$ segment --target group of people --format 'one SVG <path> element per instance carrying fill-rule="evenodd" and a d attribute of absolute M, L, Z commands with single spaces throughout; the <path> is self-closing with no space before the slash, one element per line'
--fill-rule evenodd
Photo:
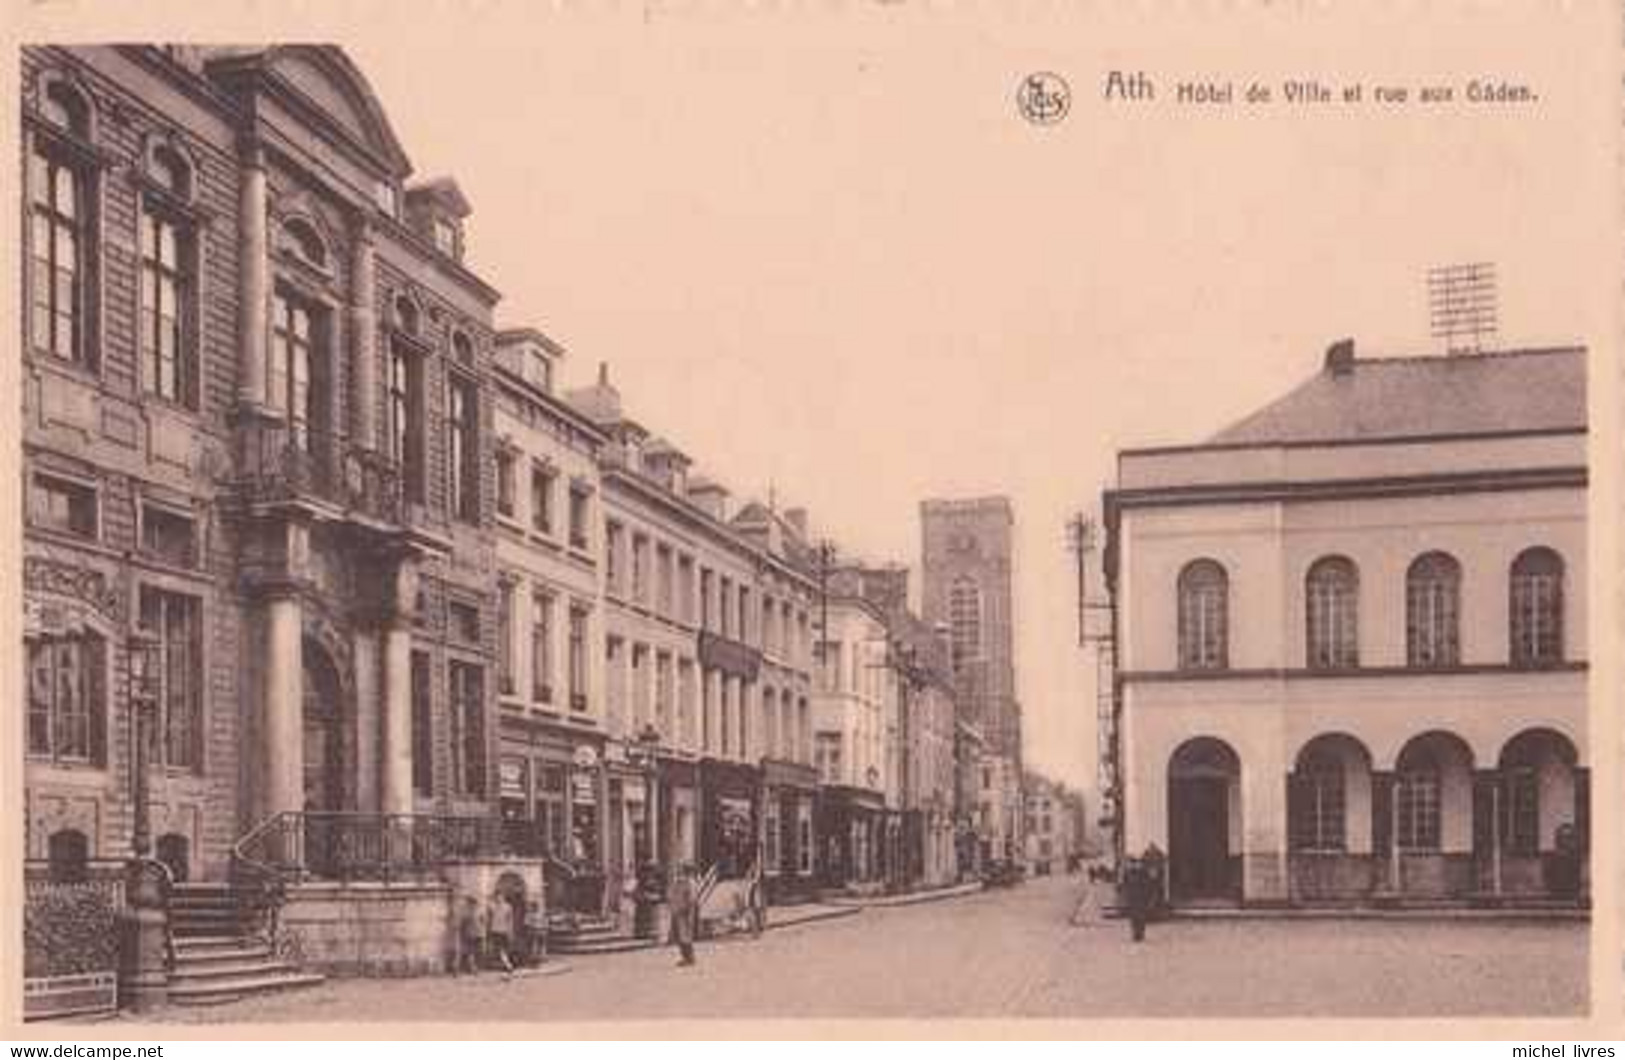
<path fill-rule="evenodd" d="M 477 973 L 485 967 L 496 967 L 511 976 L 520 963 L 541 963 L 546 957 L 546 926 L 542 908 L 539 902 L 518 900 L 509 894 L 498 891 L 482 902 L 472 895 L 465 896 L 461 901 L 457 919 L 457 947 L 453 968 L 454 974 Z"/>

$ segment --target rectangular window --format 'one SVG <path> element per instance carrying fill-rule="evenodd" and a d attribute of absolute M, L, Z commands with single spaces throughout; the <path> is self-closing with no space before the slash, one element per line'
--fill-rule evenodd
<path fill-rule="evenodd" d="M 731 637 L 733 628 L 732 617 L 732 581 L 727 576 L 720 577 L 718 603 L 719 629 L 720 635 L 724 637 Z"/>
<path fill-rule="evenodd" d="M 764 855 L 763 868 L 769 875 L 777 875 L 781 867 L 781 814 L 780 801 L 776 796 L 770 795 L 764 801 L 763 809 L 764 813 Z"/>
<path fill-rule="evenodd" d="M 678 601 L 678 617 L 683 622 L 691 625 L 694 621 L 695 613 L 694 591 L 694 564 L 691 557 L 683 556 L 678 559 L 677 591 Z"/>
<path fill-rule="evenodd" d="M 497 488 L 496 508 L 499 515 L 508 518 L 515 517 L 516 493 L 516 460 L 514 454 L 506 449 L 499 449 L 496 454 Z"/>
<path fill-rule="evenodd" d="M 1539 851 L 1539 784 L 1536 770 L 1526 767 L 1514 767 L 1506 771 L 1505 845 L 1508 853 L 1518 856 L 1535 856 Z"/>
<path fill-rule="evenodd" d="M 426 797 L 432 795 L 433 762 L 435 745 L 433 734 L 430 657 L 425 651 L 413 651 L 411 657 L 411 675 L 412 775 L 413 790 L 416 794 Z"/>
<path fill-rule="evenodd" d="M 534 531 L 546 535 L 552 535 L 554 523 L 554 489 L 556 474 L 551 468 L 541 464 L 533 464 L 531 474 L 531 524 Z"/>
<path fill-rule="evenodd" d="M 713 628 L 714 604 L 713 600 L 714 588 L 714 576 L 711 570 L 702 568 L 700 572 L 700 586 L 699 590 L 700 598 L 700 624 L 702 629 L 710 632 Z"/>
<path fill-rule="evenodd" d="M 146 587 L 140 593 L 141 626 L 156 638 L 159 652 L 158 679 L 158 720 L 160 736 L 157 742 L 161 763 L 169 768 L 197 770 L 201 767 L 203 688 L 201 606 L 197 598 Z"/>
<path fill-rule="evenodd" d="M 631 674 L 633 719 L 635 728 L 640 728 L 651 719 L 650 690 L 647 680 L 648 667 L 647 663 L 648 649 L 645 645 L 635 644 L 632 648 L 630 660 Z"/>
<path fill-rule="evenodd" d="M 192 568 L 197 565 L 196 528 L 193 519 L 165 508 L 143 504 L 141 519 L 142 550 L 150 556 L 177 567 Z"/>
<path fill-rule="evenodd" d="M 588 707 L 587 648 L 588 611 L 582 606 L 572 605 L 569 612 L 568 657 L 570 706 L 572 711 L 585 712 Z"/>
<path fill-rule="evenodd" d="M 569 499 L 569 546 L 578 550 L 585 550 L 590 546 L 588 537 L 590 492 L 589 488 L 582 484 L 571 483 Z"/>
<path fill-rule="evenodd" d="M 670 618 L 674 617 L 674 579 L 673 552 L 669 546 L 662 544 L 656 548 L 657 612 L 663 617 Z"/>
<path fill-rule="evenodd" d="M 434 242 L 437 250 L 450 257 L 458 258 L 458 235 L 457 226 L 452 222 L 444 218 L 436 218 L 433 225 Z"/>
<path fill-rule="evenodd" d="M 478 523 L 480 517 L 479 504 L 478 390 L 474 381 L 463 378 L 452 378 L 450 385 L 450 411 L 448 427 L 450 442 L 450 492 L 455 515 L 463 521 Z"/>
<path fill-rule="evenodd" d="M 648 597 L 648 539 L 642 535 L 634 534 L 632 540 L 631 559 L 632 597 L 633 603 L 646 604 Z"/>
<path fill-rule="evenodd" d="M 94 541 L 99 534 L 98 499 L 96 490 L 91 486 L 41 473 L 35 473 L 30 480 L 29 513 L 30 522 L 37 527 L 63 532 Z"/>
<path fill-rule="evenodd" d="M 499 694 L 510 695 L 515 693 L 513 638 L 515 629 L 515 597 L 513 584 L 505 580 L 498 584 L 498 652 Z"/>
<path fill-rule="evenodd" d="M 841 735 L 837 733 L 820 733 L 816 735 L 815 764 L 821 780 L 825 784 L 842 784 Z"/>
<path fill-rule="evenodd" d="M 532 700 L 540 704 L 551 703 L 553 698 L 553 619 L 554 597 L 545 593 L 535 593 L 532 602 L 533 609 L 531 642 L 532 664 Z"/>
<path fill-rule="evenodd" d="M 192 263 L 190 234 L 151 202 L 145 203 L 140 221 L 141 274 L 140 279 L 140 330 L 143 386 L 147 392 L 193 409 L 197 405 L 195 344 L 189 342 L 187 322 L 192 314 L 195 269 Z"/>
<path fill-rule="evenodd" d="M 392 342 L 387 365 L 387 413 L 390 450 L 389 455 L 400 471 L 404 496 L 409 501 L 421 504 L 426 501 L 426 483 L 424 454 L 422 359 L 400 342 Z"/>
<path fill-rule="evenodd" d="M 271 348 L 268 352 L 268 385 L 266 398 L 269 406 L 286 414 L 290 440 L 302 450 L 315 451 L 314 437 L 325 423 L 325 417 L 319 414 L 326 391 L 317 375 L 322 365 L 321 349 L 325 340 L 325 313 L 317 306 L 278 287 L 274 295 Z"/>
<path fill-rule="evenodd" d="M 671 741 L 673 734 L 672 724 L 673 686 L 672 655 L 661 651 L 656 657 L 655 686 L 655 715 L 654 724 L 664 739 Z"/>
<path fill-rule="evenodd" d="M 680 659 L 678 665 L 677 687 L 678 729 L 678 740 L 686 746 L 692 746 L 695 741 L 695 670 L 693 662 L 687 659 Z"/>
<path fill-rule="evenodd" d="M 479 645 L 481 637 L 479 608 L 464 603 L 452 602 L 448 606 L 448 616 L 452 636 L 463 643 L 473 645 Z"/>
<path fill-rule="evenodd" d="M 803 875 L 810 875 L 813 870 L 813 834 L 812 805 L 808 800 L 803 799 L 798 802 L 797 811 L 797 852 L 798 872 Z"/>
<path fill-rule="evenodd" d="M 31 331 L 33 349 L 71 363 L 90 366 L 84 336 L 85 268 L 90 256 L 86 183 L 81 174 L 48 146 L 37 142 L 30 160 L 31 227 L 30 231 Z"/>
<path fill-rule="evenodd" d="M 742 585 L 738 586 L 737 609 L 738 640 L 745 643 L 750 643 L 753 639 L 751 628 L 750 591 L 747 586 Z"/>
<path fill-rule="evenodd" d="M 605 576 L 607 592 L 620 597 L 624 590 L 623 581 L 624 567 L 621 552 L 624 536 L 622 526 L 612 521 L 605 521 Z"/>
<path fill-rule="evenodd" d="M 1436 772 L 1400 773 L 1396 779 L 1398 830 L 1397 842 L 1401 848 L 1417 850 L 1438 850 L 1440 845 L 1440 776 Z"/>
<path fill-rule="evenodd" d="M 451 715 L 453 722 L 452 744 L 454 789 L 457 794 L 482 798 L 485 794 L 486 753 L 482 669 L 477 665 L 454 660 L 449 666 Z"/>
<path fill-rule="evenodd" d="M 105 676 L 106 658 L 105 641 L 92 634 L 27 641 L 28 681 L 27 735 L 28 755 L 64 763 L 105 764 Z"/>

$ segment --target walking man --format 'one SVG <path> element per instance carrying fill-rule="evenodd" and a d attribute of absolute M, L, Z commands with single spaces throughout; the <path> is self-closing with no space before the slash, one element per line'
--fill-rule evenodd
<path fill-rule="evenodd" d="M 457 945 L 454 964 L 454 974 L 479 972 L 481 933 L 479 923 L 479 912 L 476 899 L 470 895 L 464 896 L 459 905 L 457 920 Z"/>
<path fill-rule="evenodd" d="M 512 902 L 507 895 L 499 892 L 492 896 L 490 904 L 489 925 L 489 937 L 493 956 L 507 974 L 511 976 L 514 970 L 512 954 L 512 944 L 515 916 Z"/>
<path fill-rule="evenodd" d="M 1151 875 L 1143 858 L 1128 858 L 1124 867 L 1123 895 L 1127 913 L 1131 924 L 1131 937 L 1136 944 L 1143 941 L 1152 901 Z"/>
<path fill-rule="evenodd" d="M 686 862 L 678 865 L 672 875 L 666 895 L 670 916 L 670 941 L 680 950 L 679 966 L 691 966 L 695 964 L 694 945 L 697 928 L 698 912 L 698 902 L 690 865 Z"/>

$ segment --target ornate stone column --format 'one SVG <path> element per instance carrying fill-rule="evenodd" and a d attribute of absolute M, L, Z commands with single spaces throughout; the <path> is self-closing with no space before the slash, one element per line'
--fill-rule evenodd
<path fill-rule="evenodd" d="M 352 404 L 351 440 L 366 451 L 382 451 L 384 447 L 378 433 L 377 338 L 376 276 L 373 236 L 369 225 L 363 217 L 353 227 L 349 316 L 355 386 Z"/>
<path fill-rule="evenodd" d="M 411 653 L 411 615 L 417 587 L 417 567 L 411 559 L 403 558 L 396 569 L 382 636 L 382 699 L 379 810 L 385 814 L 408 815 L 414 812 L 412 723 Z"/>
<path fill-rule="evenodd" d="M 267 406 L 266 348 L 268 339 L 268 310 L 270 291 L 268 188 L 263 148 L 256 140 L 246 139 L 240 150 L 242 168 L 239 189 L 238 402 L 248 410 L 261 411 Z"/>
<path fill-rule="evenodd" d="M 265 746 L 265 808 L 267 815 L 304 809 L 302 609 L 295 589 L 291 584 L 267 589 L 264 604 L 265 639 L 262 672 Z"/>

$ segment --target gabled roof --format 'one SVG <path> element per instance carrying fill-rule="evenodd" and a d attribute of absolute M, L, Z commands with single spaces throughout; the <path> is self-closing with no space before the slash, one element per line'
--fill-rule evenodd
<path fill-rule="evenodd" d="M 339 46 L 301 44 L 259 48 L 215 47 L 204 51 L 205 71 L 229 84 L 246 74 L 277 82 L 309 106 L 312 113 L 325 116 L 346 140 L 378 161 L 398 179 L 410 174 L 412 166 L 368 80 Z"/>
<path fill-rule="evenodd" d="M 1323 370 L 1277 400 L 1212 436 L 1208 445 L 1262 445 L 1575 430 L 1583 431 L 1587 424 L 1584 348 L 1556 348 L 1442 356 L 1357 360 L 1351 355 L 1335 363 L 1331 357 Z"/>

